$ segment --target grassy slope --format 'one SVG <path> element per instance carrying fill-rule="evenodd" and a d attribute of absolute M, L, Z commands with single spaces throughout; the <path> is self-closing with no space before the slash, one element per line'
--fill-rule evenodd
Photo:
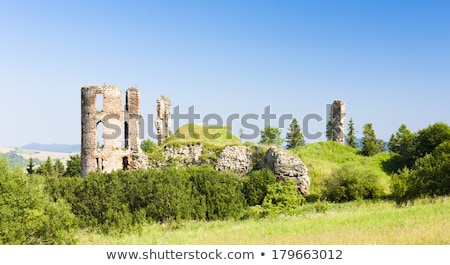
<path fill-rule="evenodd" d="M 294 245 L 322 245 L 326 244 L 341 245 L 417 245 L 422 244 L 427 245 L 450 244 L 450 238 L 447 233 L 450 229 L 450 197 L 436 199 L 433 203 L 427 200 L 418 201 L 416 205 L 398 209 L 392 202 L 354 202 L 330 205 L 330 209 L 326 214 L 315 213 L 313 205 L 304 206 L 304 214 L 299 216 L 285 216 L 258 220 L 203 222 L 189 222 L 177 225 L 163 224 L 153 224 L 145 226 L 140 233 L 132 233 L 118 237 L 111 235 L 107 236 L 84 232 L 79 234 L 79 244 L 100 244 L 107 245 L 111 244 L 136 245 L 146 244 L 161 245 L 235 245 L 239 244 L 252 245 L 262 244 L 267 245 L 279 244 Z"/>
<path fill-rule="evenodd" d="M 351 202 L 339 204 L 329 204 L 329 209 L 325 214 L 315 212 L 314 204 L 308 204 L 302 207 L 300 216 L 284 216 L 274 217 L 257 220 L 204 222 L 188 222 L 180 224 L 150 224 L 143 227 L 142 231 L 119 236 L 108 236 L 85 232 L 79 233 L 79 244 L 150 244 L 169 245 L 184 244 L 188 245 L 239 244 L 300 244 L 304 245 L 323 244 L 349 245 L 372 244 L 427 244 L 450 244 L 448 233 L 450 229 L 450 197 L 444 197 L 432 202 L 425 200 L 419 201 L 415 205 L 402 208 L 397 208 L 393 202 L 382 201 L 378 202 Z M 302 159 L 309 169 L 310 176 L 312 180 L 311 192 L 318 193 L 323 179 L 330 175 L 332 171 L 341 165 L 348 162 L 360 164 L 379 172 L 385 181 L 387 188 L 391 177 L 383 170 L 391 154 L 383 153 L 373 157 L 364 157 L 357 154 L 357 150 L 331 142 L 323 142 L 308 145 L 291 151 Z"/>
<path fill-rule="evenodd" d="M 341 165 L 345 163 L 355 163 L 371 169 L 378 172 L 382 177 L 383 184 L 384 184 L 387 192 L 389 188 L 390 176 L 385 172 L 384 167 L 386 167 L 387 162 L 391 156 L 389 153 L 380 153 L 372 157 L 366 157 L 358 154 L 358 150 L 350 147 L 341 145 L 335 142 L 318 142 L 294 149 L 292 152 L 301 158 L 308 168 L 312 185 L 311 183 L 310 193 L 319 193 L 324 179 L 331 175 L 332 171 L 336 169 Z"/>
<path fill-rule="evenodd" d="M 202 144 L 213 147 L 223 147 L 227 145 L 242 145 L 240 139 L 236 136 L 232 134 L 226 126 L 213 126 L 205 127 L 200 125 L 190 124 L 186 124 L 178 129 L 165 143 L 166 146 L 174 145 L 191 144 L 201 143 Z"/>

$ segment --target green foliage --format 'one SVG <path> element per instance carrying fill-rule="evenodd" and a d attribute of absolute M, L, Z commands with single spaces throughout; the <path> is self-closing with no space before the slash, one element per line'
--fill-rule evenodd
<path fill-rule="evenodd" d="M 28 162 L 26 170 L 29 175 L 30 175 L 34 174 L 35 170 L 34 168 L 35 166 L 33 159 L 30 157 Z"/>
<path fill-rule="evenodd" d="M 348 131 L 346 137 L 346 144 L 351 147 L 356 148 L 358 147 L 358 145 L 356 141 L 356 137 L 355 135 L 356 131 L 354 125 L 354 123 L 352 117 L 349 121 L 348 126 Z"/>
<path fill-rule="evenodd" d="M 20 170 L 10 169 L 6 160 L 0 159 L 0 195 L 0 228 L 0 244 L 69 244 L 75 242 L 74 232 L 75 226 L 75 218 L 70 210 L 70 206 L 62 200 L 52 201 L 44 189 L 44 177 L 34 175 L 30 177 Z"/>
<path fill-rule="evenodd" d="M 372 156 L 380 152 L 380 148 L 377 141 L 377 140 L 373 127 L 374 126 L 370 123 L 363 125 L 363 127 L 362 148 L 361 153 L 366 156 Z"/>
<path fill-rule="evenodd" d="M 242 144 L 238 136 L 233 135 L 230 128 L 226 126 L 204 126 L 192 124 L 187 124 L 182 126 L 174 133 L 170 135 L 168 139 L 164 142 L 164 146 L 179 146 L 185 144 L 200 144 L 221 147 L 228 145 L 242 145 Z"/>
<path fill-rule="evenodd" d="M 314 208 L 316 212 L 321 213 L 326 213 L 329 209 L 329 203 L 326 201 L 318 200 L 318 201 L 314 203 Z"/>
<path fill-rule="evenodd" d="M 66 170 L 64 164 L 58 159 L 56 159 L 53 165 L 54 170 L 55 174 L 56 177 L 59 178 L 63 176 L 65 174 Z"/>
<path fill-rule="evenodd" d="M 243 212 L 246 205 L 244 194 L 242 192 L 242 184 L 239 178 L 234 174 L 227 172 L 219 172 L 208 166 L 204 166 L 200 167 L 192 167 L 187 170 L 192 185 L 195 205 L 193 207 L 197 210 L 196 217 L 201 219 L 212 220 L 219 220 L 240 217 Z M 206 213 L 202 211 L 206 209 Z"/>
<path fill-rule="evenodd" d="M 275 127 L 267 126 L 261 132 L 261 136 L 260 143 L 262 144 L 266 144 L 277 145 L 277 146 L 281 145 L 284 141 L 281 137 L 281 133 L 280 129 Z"/>
<path fill-rule="evenodd" d="M 71 155 L 69 159 L 66 164 L 67 165 L 66 170 L 64 174 L 64 176 L 69 177 L 74 177 L 81 176 L 81 158 L 79 154 L 74 154 L 76 155 Z"/>
<path fill-rule="evenodd" d="M 415 164 L 411 170 L 405 169 L 399 173 L 394 175 L 392 183 L 393 195 L 394 200 L 400 205 L 418 198 L 426 196 L 431 196 L 450 195 L 450 141 L 446 141 L 438 146 L 431 154 L 426 154 L 424 157 L 417 159 Z"/>
<path fill-rule="evenodd" d="M 414 161 L 413 154 L 415 150 L 415 134 L 410 131 L 405 124 L 402 124 L 396 133 L 391 135 L 389 142 L 389 147 L 390 151 L 395 153 L 400 156 L 397 161 L 397 169 L 402 169 L 405 165 L 409 167 L 413 165 Z"/>
<path fill-rule="evenodd" d="M 324 197 L 333 202 L 342 202 L 355 200 L 372 199 L 378 199 L 385 195 L 384 188 L 381 182 L 381 175 L 376 171 L 368 169 L 368 168 L 350 163 L 346 163 L 332 173 L 331 177 L 327 178 L 325 181 L 325 188 Z"/>
<path fill-rule="evenodd" d="M 270 215 L 268 216 L 277 215 L 283 213 L 287 214 L 302 205 L 306 200 L 300 195 L 298 191 L 296 182 L 292 180 L 284 180 L 267 186 L 267 193 L 263 201 L 262 206 L 264 210 L 264 215 Z"/>
<path fill-rule="evenodd" d="M 148 139 L 141 142 L 141 146 L 142 151 L 144 151 L 148 158 L 149 164 L 153 166 L 158 167 L 163 164 L 165 163 L 165 157 L 163 153 L 163 148 L 159 146 L 155 143 L 149 139 Z"/>
<path fill-rule="evenodd" d="M 391 186 L 391 198 L 395 201 L 398 206 L 402 206 L 402 205 L 407 203 L 407 201 L 412 198 L 407 197 L 410 192 L 408 187 L 409 183 L 408 182 L 413 172 L 405 166 L 402 170 L 392 175 Z"/>
<path fill-rule="evenodd" d="M 286 137 L 287 147 L 288 149 L 292 149 L 296 147 L 305 145 L 305 142 L 304 137 L 301 131 L 301 129 L 296 118 L 294 118 L 291 123 L 289 127 L 289 131 L 287 133 Z"/>
<path fill-rule="evenodd" d="M 55 170 L 54 166 L 50 157 L 48 157 L 46 161 L 44 163 L 40 164 L 37 170 L 36 169 L 36 173 L 47 177 L 51 177 L 55 176 Z"/>
<path fill-rule="evenodd" d="M 152 219 L 159 222 L 170 221 L 178 221 L 184 219 L 190 219 L 194 207 L 191 201 L 191 194 L 192 190 L 188 175 L 185 174 L 185 170 L 177 170 L 174 168 L 167 168 L 163 170 L 154 170 L 147 172 L 152 174 L 148 178 L 151 184 L 148 191 L 151 194 L 147 206 L 147 215 Z"/>
<path fill-rule="evenodd" d="M 428 126 L 428 127 L 418 131 L 417 136 L 415 140 L 415 145 L 414 158 L 417 159 L 423 157 L 427 154 L 432 153 L 435 148 L 442 143 L 450 140 L 450 125 L 440 122 L 439 122 Z"/>
<path fill-rule="evenodd" d="M 276 177 L 273 172 L 268 169 L 264 168 L 264 169 L 253 171 L 246 176 L 242 179 L 243 185 L 243 192 L 245 196 L 248 206 L 262 205 L 264 199 L 267 193 L 268 186 L 276 183 Z"/>

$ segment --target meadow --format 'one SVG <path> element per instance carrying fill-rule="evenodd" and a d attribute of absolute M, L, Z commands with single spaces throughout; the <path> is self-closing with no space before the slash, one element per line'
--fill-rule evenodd
<path fill-rule="evenodd" d="M 399 208 L 392 202 L 384 201 L 372 202 L 368 201 L 350 202 L 338 204 L 329 203 L 327 212 L 321 213 L 316 211 L 316 205 L 312 203 L 302 206 L 296 216 L 280 216 L 257 219 L 204 222 L 190 221 L 180 223 L 148 224 L 144 225 L 137 231 L 125 234 L 100 234 L 85 230 L 80 231 L 77 236 L 78 244 L 87 245 L 242 245 L 337 245 L 443 245 L 450 244 L 450 197 L 441 197 L 417 200 L 413 205 Z"/>

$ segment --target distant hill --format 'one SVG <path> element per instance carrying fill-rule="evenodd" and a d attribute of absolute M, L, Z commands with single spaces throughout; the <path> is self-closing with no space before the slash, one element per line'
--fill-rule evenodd
<path fill-rule="evenodd" d="M 70 153 L 79 153 L 81 150 L 81 145 L 76 145 L 56 144 L 48 144 L 30 143 L 19 148 L 22 149 L 49 152 Z"/>
<path fill-rule="evenodd" d="M 2 157 L 8 160 L 10 164 L 10 165 L 14 166 L 25 167 L 28 163 L 28 159 L 27 159 L 13 151 L 11 151 L 7 153 L 0 153 L 0 157 Z M 35 165 L 37 165 L 41 163 L 41 162 L 39 159 L 33 158 Z"/>

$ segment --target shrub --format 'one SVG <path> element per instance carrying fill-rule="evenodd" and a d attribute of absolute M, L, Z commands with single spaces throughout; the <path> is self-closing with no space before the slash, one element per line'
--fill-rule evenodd
<path fill-rule="evenodd" d="M 333 202 L 342 202 L 355 200 L 372 199 L 380 199 L 384 194 L 384 189 L 380 182 L 381 177 L 378 172 L 350 163 L 348 163 L 343 165 L 332 173 L 330 177 L 325 180 L 325 186 L 324 197 Z"/>
<path fill-rule="evenodd" d="M 324 213 L 328 211 L 329 207 L 329 205 L 327 201 L 323 201 L 319 200 L 314 203 L 314 208 L 316 212 L 320 213 Z"/>
<path fill-rule="evenodd" d="M 238 176 L 229 172 L 219 172 L 207 165 L 199 167 L 192 167 L 188 169 L 188 171 L 192 185 L 194 201 L 194 209 L 196 209 L 196 216 L 198 219 L 217 220 L 240 217 L 243 212 L 246 205 L 244 195 L 242 192 L 242 184 Z"/>
<path fill-rule="evenodd" d="M 70 206 L 62 200 L 52 201 L 44 189 L 44 178 L 36 175 L 28 176 L 23 171 L 10 169 L 7 161 L 0 159 L 0 201 L 0 244 L 69 244 L 75 242 L 74 231 L 76 227 L 75 217 L 70 211 Z"/>
<path fill-rule="evenodd" d="M 265 215 L 276 215 L 281 213 L 288 214 L 303 204 L 305 200 L 299 193 L 297 187 L 296 182 L 292 180 L 286 180 L 272 184 L 267 187 L 267 193 L 263 201 L 262 207 L 263 207 L 265 211 Z"/>
<path fill-rule="evenodd" d="M 248 206 L 262 205 L 264 199 L 267 193 L 267 187 L 272 184 L 276 183 L 276 177 L 273 172 L 266 168 L 264 169 L 258 170 L 250 172 L 249 174 L 242 179 L 243 185 L 243 192 L 245 196 Z"/>
<path fill-rule="evenodd" d="M 414 167 L 411 170 L 405 169 L 399 173 L 393 175 L 392 184 L 392 196 L 393 198 L 399 206 L 420 197 L 431 197 L 450 194 L 450 141 L 446 141 L 435 148 L 435 149 L 431 154 L 427 154 L 423 157 L 416 160 Z"/>
<path fill-rule="evenodd" d="M 150 183 L 149 190 L 150 196 L 147 202 L 147 215 L 154 220 L 159 222 L 170 221 L 176 221 L 184 219 L 190 219 L 192 215 L 192 210 L 191 195 L 192 189 L 191 184 L 185 170 L 178 170 L 174 168 L 165 168 L 161 170 L 151 170 L 147 172 L 152 174 L 148 175 L 148 180 Z"/>

